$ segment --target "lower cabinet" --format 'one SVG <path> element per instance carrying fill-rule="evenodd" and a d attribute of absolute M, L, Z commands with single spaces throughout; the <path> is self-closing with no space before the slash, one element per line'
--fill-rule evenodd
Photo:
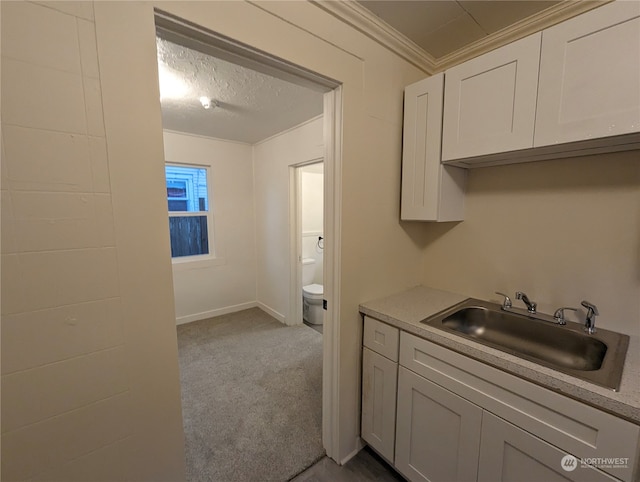
<path fill-rule="evenodd" d="M 619 480 L 603 472 L 581 464 L 579 459 L 481 408 L 448 390 L 401 366 L 398 370 L 398 388 L 395 468 L 411 481 L 437 482 L 441 481 L 470 482 L 521 482 L 525 480 L 533 482 L 610 482 Z"/>
<path fill-rule="evenodd" d="M 361 434 L 363 439 L 391 464 L 394 460 L 394 445 L 396 425 L 396 393 L 398 364 L 391 360 L 365 347 L 363 351 L 362 407 L 362 417 Z"/>
<path fill-rule="evenodd" d="M 529 481 L 562 482 L 570 481 L 581 482 L 590 482 L 615 481 L 619 480 L 601 471 L 582 465 L 580 460 L 576 458 L 521 429 L 485 411 L 483 414 L 478 475 L 478 482 L 522 482 L 524 477 Z"/>
<path fill-rule="evenodd" d="M 478 463 L 481 435 L 482 409 L 449 391 L 400 366 L 399 370 L 395 467 L 404 475 L 412 481 L 475 481 L 477 477 Z"/>
<path fill-rule="evenodd" d="M 585 482 L 617 481 L 632 482 L 640 481 L 638 454 L 640 450 L 640 427 L 634 424 L 514 376 L 405 332 L 395 333 L 394 328 L 372 319 L 365 319 L 365 346 L 363 351 L 362 404 L 362 438 L 410 481 L 449 482 L 549 482 L 562 481 Z M 608 458 L 623 461 L 620 465 L 606 465 Z M 597 468 L 584 465 L 583 461 L 596 464 Z"/>

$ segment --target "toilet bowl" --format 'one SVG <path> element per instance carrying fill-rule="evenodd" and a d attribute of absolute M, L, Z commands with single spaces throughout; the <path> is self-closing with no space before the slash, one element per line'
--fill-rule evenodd
<path fill-rule="evenodd" d="M 303 286 L 303 319 L 309 323 L 316 325 L 323 325 L 323 285 L 315 284 L 316 283 Z"/>

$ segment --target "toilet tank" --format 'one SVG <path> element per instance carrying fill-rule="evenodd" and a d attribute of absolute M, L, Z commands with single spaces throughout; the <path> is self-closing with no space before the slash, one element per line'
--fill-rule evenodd
<path fill-rule="evenodd" d="M 311 258 L 302 258 L 302 287 L 313 283 L 316 267 L 316 263 L 315 259 Z"/>

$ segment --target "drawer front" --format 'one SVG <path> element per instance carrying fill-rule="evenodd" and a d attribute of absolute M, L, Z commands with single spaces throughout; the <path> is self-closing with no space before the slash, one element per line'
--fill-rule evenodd
<path fill-rule="evenodd" d="M 385 357 L 393 361 L 398 361 L 399 333 L 399 329 L 391 326 L 369 317 L 365 315 L 364 323 L 363 345 Z"/>
<path fill-rule="evenodd" d="M 428 341 L 403 332 L 401 336 L 400 364 L 459 395 L 536 436 L 580 458 L 628 458 L 627 467 L 601 468 L 622 480 L 633 481 L 640 434 L 640 427 L 607 413 L 549 390 Z"/>

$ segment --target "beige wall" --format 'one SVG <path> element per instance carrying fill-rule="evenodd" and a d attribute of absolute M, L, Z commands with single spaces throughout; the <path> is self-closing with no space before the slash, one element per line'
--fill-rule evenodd
<path fill-rule="evenodd" d="M 343 83 L 342 245 L 339 365 L 339 433 L 335 457 L 341 460 L 356 451 L 359 430 L 361 318 L 357 309 L 360 302 L 417 284 L 421 278 L 422 247 L 411 238 L 414 227 L 402 228 L 399 223 L 399 200 L 402 117 L 402 99 L 404 86 L 425 77 L 422 73 L 375 42 L 308 2 L 284 2 L 158 2 L 158 8 L 339 81 Z M 127 9 L 125 5 L 117 4 L 112 8 Z"/>
<path fill-rule="evenodd" d="M 125 12 L 82 2 L 60 2 L 43 6 L 25 2 L 2 2 L 2 480 L 179 480 L 185 477 L 175 328 L 162 163 L 162 136 L 156 72 L 153 12 L 150 6 L 129 4 Z"/>
<path fill-rule="evenodd" d="M 60 305 L 113 300 L 115 311 L 97 310 L 105 317 L 53 311 L 46 326 L 53 331 L 62 354 L 43 360 L 30 360 L 35 368 L 62 360 L 75 345 L 61 334 L 71 326 L 84 326 L 80 318 L 97 324 L 102 318 L 110 337 L 97 337 L 121 354 L 114 357 L 113 377 L 91 376 L 97 389 L 91 397 L 77 391 L 72 369 L 62 368 L 58 380 L 73 387 L 62 392 L 53 380 L 48 388 L 22 381 L 27 392 L 34 385 L 43 390 L 36 408 L 17 407 L 28 414 L 20 419 L 32 425 L 3 433 L 3 470 L 19 479 L 40 473 L 65 477 L 100 474 L 117 479 L 154 480 L 180 480 L 183 476 L 183 457 L 168 239 L 162 179 L 162 132 L 158 97 L 152 5 L 134 2 L 97 2 L 94 7 L 99 65 L 95 64 L 95 48 L 91 41 L 90 25 L 75 19 L 52 34 L 48 21 L 34 23 L 41 28 L 8 29 L 3 21 L 3 51 L 7 32 L 17 36 L 18 54 L 36 55 L 34 62 L 16 67 L 13 85 L 21 93 L 19 114 L 44 111 L 47 124 L 26 126 L 68 132 L 76 135 L 47 140 L 44 156 L 62 153 L 56 160 L 65 166 L 51 174 L 69 190 L 87 174 L 87 162 L 104 177 L 105 136 L 110 187 L 101 192 L 93 183 L 80 188 L 88 201 L 111 195 L 113 234 L 103 233 L 107 244 L 89 248 L 93 240 L 79 246 L 45 246 L 37 249 L 63 249 L 65 253 L 3 254 L 3 308 L 8 316 L 56 308 Z M 343 82 L 343 206 L 339 366 L 339 442 L 335 457 L 342 460 L 357 449 L 361 321 L 358 309 L 359 302 L 410 286 L 420 281 L 421 248 L 398 223 L 402 97 L 403 87 L 424 75 L 377 44 L 308 2 L 158 2 L 161 9 Z M 45 342 L 36 318 L 30 332 L 20 326 L 15 345 L 38 353 Z M 87 71 L 78 69 L 78 59 L 72 62 L 73 75 L 61 73 L 68 52 L 94 59 Z M 88 133 L 84 122 L 100 120 L 99 100 L 104 105 L 104 132 Z M 55 6 L 91 18 L 90 5 L 71 2 Z M 4 82 L 9 63 L 3 61 L 3 121 L 11 82 Z M 98 216 L 110 216 L 107 202 L 106 212 L 94 210 L 87 220 L 107 229 L 109 222 L 97 222 Z M 80 342 L 80 355 L 104 349 L 100 344 Z M 11 237 L 16 224 L 3 214 L 3 236 Z M 25 393 L 3 389 L 3 402 Z M 19 149 L 36 149 L 39 143 L 22 141 Z M 39 296 L 22 297 L 43 288 L 45 305 Z M 15 287 L 24 279 L 29 283 L 24 291 Z M 77 117 L 68 127 L 60 118 Z M 82 44 L 73 44 L 77 27 Z M 51 8 L 37 7 L 42 14 L 56 11 Z M 69 48 L 59 48 L 62 41 L 72 42 Z M 5 152 L 10 145 L 4 130 Z M 95 157 L 84 152 L 95 147 Z M 42 222 L 38 234 L 47 229 Z M 21 117 L 12 122 L 24 125 Z M 90 147 L 76 146 L 86 141 Z M 3 20 L 7 9 L 3 1 Z"/>
<path fill-rule="evenodd" d="M 489 300 L 502 300 L 493 291 L 512 293 L 521 289 L 537 302 L 539 311 L 551 313 L 561 305 L 581 308 L 578 318 L 568 311 L 570 319 L 584 321 L 585 310 L 579 304 L 585 298 L 599 307 L 598 326 L 634 335 L 640 335 L 640 168 L 637 151 L 579 158 L 470 170 L 464 223 L 425 224 L 416 240 L 425 246 L 423 284 Z"/>
<path fill-rule="evenodd" d="M 211 259 L 182 262 L 176 259 L 173 265 L 173 281 L 176 309 L 176 320 L 179 324 L 211 317 L 254 306 L 256 298 L 256 273 L 252 145 L 166 131 L 164 137 L 165 161 L 209 166 L 211 194 L 210 206 L 213 211 L 214 225 L 208 229 L 214 252 Z"/>
<path fill-rule="evenodd" d="M 290 212 L 290 179 L 289 166 L 323 157 L 323 118 L 318 118 L 257 144 L 253 147 L 254 169 L 256 250 L 256 290 L 258 305 L 286 324 L 298 324 L 302 320 L 290 319 L 290 251 L 296 248 L 290 246 L 289 218 Z"/>
<path fill-rule="evenodd" d="M 50 18 L 61 12 L 53 8 L 2 3 L 2 369 L 2 479 L 48 478 L 85 479 L 98 476 L 119 480 L 182 480 L 184 472 L 173 299 L 162 169 L 162 132 L 156 69 L 153 12 L 150 3 L 100 2 L 95 5 L 96 46 L 93 42 L 93 9 L 82 3 L 58 3 L 65 18 Z M 557 304 L 574 305 L 586 297 L 601 307 L 600 325 L 638 333 L 638 302 L 638 168 L 633 153 L 477 170 L 470 173 L 466 222 L 443 225 L 399 222 L 402 89 L 425 75 L 372 41 L 308 2 L 158 2 L 159 8 L 342 82 L 343 92 L 342 245 L 339 368 L 339 461 L 357 449 L 361 326 L 358 303 L 420 283 L 491 299 L 493 290 L 526 290 L 546 312 Z M 35 28 L 24 28 L 14 8 L 33 10 Z"/>

